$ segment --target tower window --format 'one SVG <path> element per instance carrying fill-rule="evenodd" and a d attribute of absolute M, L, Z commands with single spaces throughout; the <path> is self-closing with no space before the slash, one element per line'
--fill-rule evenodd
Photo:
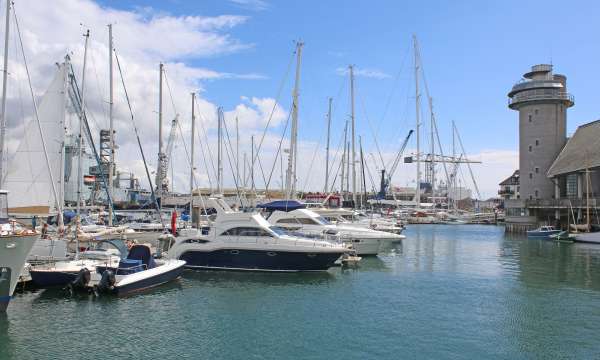
<path fill-rule="evenodd" d="M 539 115 L 538 114 L 539 109 L 535 109 L 534 112 L 535 115 Z"/>
<path fill-rule="evenodd" d="M 528 121 L 531 122 L 532 122 L 532 116 L 530 113 L 528 116 Z"/>
<path fill-rule="evenodd" d="M 529 173 L 529 178 L 532 179 L 533 177 L 533 173 Z"/>
<path fill-rule="evenodd" d="M 538 190 L 535 190 L 535 197 L 538 198 Z"/>
<path fill-rule="evenodd" d="M 532 152 L 532 147 L 530 144 L 528 147 L 528 151 L 531 152 Z"/>
<path fill-rule="evenodd" d="M 538 146 L 539 146 L 540 141 L 538 140 L 540 139 L 536 139 L 535 141 L 535 145 Z"/>
<path fill-rule="evenodd" d="M 539 172 L 539 168 L 537 167 L 535 167 L 535 173 L 538 174 Z"/>

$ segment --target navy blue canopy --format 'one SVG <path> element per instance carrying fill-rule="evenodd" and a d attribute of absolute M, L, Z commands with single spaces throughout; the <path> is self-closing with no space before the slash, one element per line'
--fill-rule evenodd
<path fill-rule="evenodd" d="M 263 204 L 258 204 L 257 207 L 262 208 L 270 212 L 279 210 L 282 211 L 292 211 L 297 209 L 301 209 L 306 207 L 306 205 L 295 200 L 279 200 Z"/>
<path fill-rule="evenodd" d="M 149 247 L 144 245 L 135 245 L 130 248 L 127 259 L 134 260 L 141 260 L 142 264 L 146 266 L 146 269 L 150 269 L 155 267 L 155 263 L 153 258 Z"/>

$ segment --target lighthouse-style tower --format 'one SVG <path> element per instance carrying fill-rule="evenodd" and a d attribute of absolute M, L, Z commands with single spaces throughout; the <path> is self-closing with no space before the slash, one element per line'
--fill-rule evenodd
<path fill-rule="evenodd" d="M 567 92 L 566 81 L 566 76 L 552 73 L 552 65 L 540 64 L 532 67 L 530 72 L 523 75 L 523 80 L 513 86 L 512 90 L 508 93 L 510 109 L 519 111 L 519 159 L 520 181 L 520 198 L 525 199 L 551 199 L 554 195 L 554 184 L 546 175 L 548 170 L 566 143 L 566 131 L 567 109 L 574 105 L 574 98 Z"/>

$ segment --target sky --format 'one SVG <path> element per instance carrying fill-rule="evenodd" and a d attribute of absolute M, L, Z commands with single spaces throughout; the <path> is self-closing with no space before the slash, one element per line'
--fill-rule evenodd
<path fill-rule="evenodd" d="M 155 168 L 158 137 L 158 63 L 164 62 L 169 86 L 164 99 L 164 137 L 169 133 L 170 119 L 179 113 L 184 141 L 178 136 L 172 158 L 175 190 L 186 191 L 189 187 L 189 164 L 185 148 L 190 146 L 190 92 L 197 91 L 200 126 L 206 135 L 196 155 L 196 186 L 207 186 L 215 182 L 209 152 L 216 148 L 216 109 L 223 106 L 231 143 L 235 149 L 235 117 L 239 121 L 240 153 L 250 153 L 250 136 L 263 143 L 256 169 L 257 186 L 262 188 L 272 169 L 271 189 L 281 187 L 280 162 L 274 163 L 279 141 L 289 115 L 295 65 L 294 50 L 296 40 L 304 42 L 300 77 L 298 190 L 323 190 L 324 175 L 327 98 L 333 97 L 331 149 L 336 169 L 342 130 L 350 114 L 348 64 L 356 68 L 355 89 L 356 134 L 360 137 L 375 184 L 379 153 L 389 165 L 409 130 L 415 128 L 415 102 L 413 34 L 418 38 L 422 67 L 433 105 L 444 153 L 451 153 L 451 121 L 456 121 L 468 158 L 483 162 L 472 166 L 483 199 L 497 194 L 498 184 L 518 167 L 518 138 L 517 113 L 507 108 L 507 92 L 534 63 L 553 63 L 555 72 L 567 75 L 569 92 L 575 96 L 575 106 L 568 111 L 568 131 L 572 134 L 578 125 L 600 118 L 596 88 L 600 75 L 597 67 L 599 30 L 595 24 L 600 13 L 600 2 L 521 1 L 484 2 L 480 1 L 298 1 L 242 0 L 164 1 L 58 0 L 50 2 L 19 0 L 15 6 L 36 96 L 42 95 L 53 75 L 53 66 L 69 52 L 77 72 L 81 72 L 83 55 L 83 31 L 90 28 L 90 54 L 86 88 L 88 107 L 96 129 L 107 127 L 108 71 L 107 23 L 113 23 L 116 52 L 122 62 L 125 83 L 132 102 L 134 115 L 151 168 Z M 115 116 L 118 167 L 132 171 L 143 179 L 143 169 L 119 78 L 116 74 Z M 11 38 L 9 89 L 9 154 L 18 142 L 20 130 L 31 115 L 24 107 L 23 67 L 13 30 Z M 429 149 L 430 125 L 422 77 L 421 81 L 422 147 Z M 415 168 L 401 163 L 392 181 L 397 186 L 414 186 Z M 235 153 L 225 157 L 225 186 L 234 186 Z M 465 167 L 460 176 L 462 183 L 474 188 Z M 413 136 L 404 154 L 414 153 L 416 144 Z"/>

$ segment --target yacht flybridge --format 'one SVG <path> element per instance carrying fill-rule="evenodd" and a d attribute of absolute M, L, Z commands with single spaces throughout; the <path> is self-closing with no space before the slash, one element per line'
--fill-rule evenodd
<path fill-rule="evenodd" d="M 176 239 L 175 244 L 169 249 L 168 254 L 169 258 L 185 260 L 187 268 L 198 269 L 211 269 L 290 272 L 303 271 L 324 271 L 334 266 L 336 262 L 341 256 L 350 251 L 345 245 L 291 235 L 280 228 L 272 225 L 258 213 L 241 212 L 233 211 L 221 198 L 210 198 L 207 203 L 207 208 L 214 208 L 216 212 L 216 217 L 206 236 L 199 233 L 192 236 L 182 236 Z"/>

